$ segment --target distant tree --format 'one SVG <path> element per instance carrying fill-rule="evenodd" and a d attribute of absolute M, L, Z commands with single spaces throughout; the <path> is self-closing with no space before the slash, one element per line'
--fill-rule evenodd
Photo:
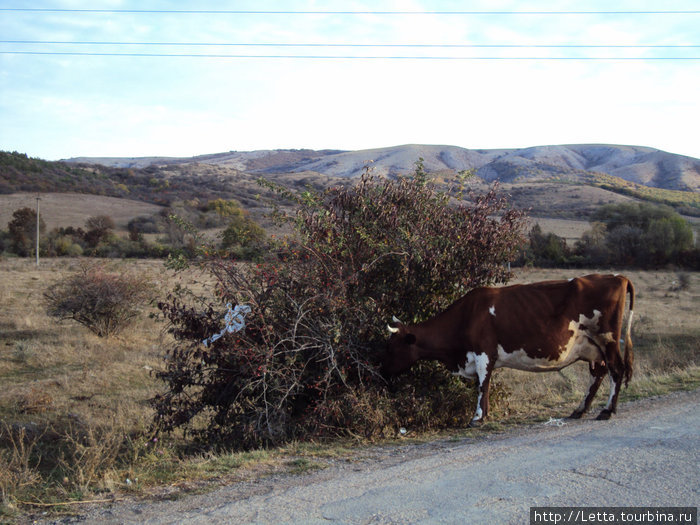
<path fill-rule="evenodd" d="M 0 254 L 10 248 L 11 242 L 10 237 L 8 232 L 4 230 L 0 230 Z"/>
<path fill-rule="evenodd" d="M 657 206 L 645 203 L 622 203 L 603 206 L 593 215 L 594 219 L 604 224 L 607 231 L 605 243 L 608 249 L 610 262 L 614 264 L 647 266 L 652 265 L 656 266 L 671 263 L 678 263 L 693 246 L 693 231 L 687 221 L 672 209 L 666 206 Z"/>
<path fill-rule="evenodd" d="M 116 227 L 114 221 L 109 215 L 99 215 L 88 218 L 86 222 L 86 227 L 88 230 L 92 230 L 105 231 L 112 230 Z"/>
<path fill-rule="evenodd" d="M 13 252 L 21 256 L 28 256 L 35 252 L 36 234 L 36 226 L 37 216 L 35 211 L 30 208 L 27 207 L 16 210 L 13 214 L 12 219 L 8 224 L 8 232 L 9 232 L 11 248 Z M 40 233 L 44 232 L 46 228 L 44 221 L 40 218 L 39 225 Z"/>
<path fill-rule="evenodd" d="M 590 230 L 585 231 L 582 236 L 576 243 L 574 249 L 575 254 L 581 257 L 583 261 L 588 264 L 597 265 L 603 264 L 607 261 L 609 253 L 608 247 L 606 243 L 606 237 L 608 232 L 605 224 L 600 222 L 593 222 Z"/>
<path fill-rule="evenodd" d="M 196 245 L 196 241 L 198 234 L 197 229 L 190 221 L 178 214 L 173 213 L 165 216 L 165 232 L 170 246 L 177 249 L 183 249 L 190 254 L 194 252 Z"/>
<path fill-rule="evenodd" d="M 241 214 L 242 210 L 241 204 L 235 200 L 216 199 L 208 202 L 205 207 L 205 211 L 215 211 L 220 216 L 225 218 L 237 216 Z"/>
<path fill-rule="evenodd" d="M 624 203 L 608 204 L 603 206 L 596 210 L 592 216 L 592 221 L 605 223 L 609 231 L 622 226 L 630 226 L 638 228 L 646 232 L 652 222 L 658 220 L 671 217 L 678 214 L 671 208 L 667 206 L 654 205 L 647 203 L 628 202 Z"/>
<path fill-rule="evenodd" d="M 140 216 L 130 220 L 127 226 L 129 233 L 139 234 L 150 233 L 159 233 L 162 229 L 161 223 L 163 222 L 163 218 L 153 215 L 155 216 Z"/>
<path fill-rule="evenodd" d="M 560 237 L 553 233 L 543 233 L 541 226 L 537 222 L 528 234 L 529 244 L 526 257 L 534 265 L 547 266 L 558 265 L 566 263 L 570 255 L 570 251 L 564 238 Z"/>
<path fill-rule="evenodd" d="M 85 240 L 88 245 L 89 246 L 94 248 L 102 241 L 106 239 L 110 233 L 114 230 L 115 224 L 112 218 L 106 215 L 99 215 L 88 218 L 86 222 L 86 227 L 87 231 L 85 234 Z"/>
<path fill-rule="evenodd" d="M 692 248 L 693 242 L 693 238 L 692 231 L 686 221 L 679 217 L 670 217 L 651 222 L 645 236 L 645 243 L 653 263 L 659 264 L 676 259 L 679 254 Z"/>
<path fill-rule="evenodd" d="M 611 230 L 606 237 L 606 242 L 609 251 L 610 263 L 615 266 L 628 266 L 638 264 L 642 258 L 644 251 L 644 233 L 642 229 L 636 226 L 623 224 Z"/>
<path fill-rule="evenodd" d="M 222 248 L 226 249 L 238 246 L 245 248 L 262 241 L 265 236 L 265 230 L 259 225 L 245 212 L 239 208 L 240 213 L 229 217 L 228 225 L 222 233 Z"/>

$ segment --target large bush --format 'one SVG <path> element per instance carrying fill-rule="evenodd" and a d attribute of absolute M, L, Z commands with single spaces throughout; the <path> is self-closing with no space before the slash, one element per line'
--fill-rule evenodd
<path fill-rule="evenodd" d="M 298 239 L 280 245 L 274 257 L 259 265 L 245 265 L 231 261 L 212 260 L 204 264 L 216 281 L 217 298 L 196 302 L 175 294 L 159 306 L 169 320 L 176 342 L 168 352 L 165 369 L 157 374 L 168 388 L 154 400 L 159 428 L 167 431 L 182 427 L 204 442 L 224 440 L 243 448 L 298 438 L 343 434 L 375 436 L 404 425 L 415 429 L 466 424 L 470 390 L 439 366 L 426 364 L 416 367 L 390 390 L 377 372 L 378 357 L 387 339 L 386 325 L 394 314 L 407 322 L 425 319 L 477 285 L 507 281 L 509 274 L 506 266 L 521 242 L 523 214 L 506 208 L 506 201 L 493 189 L 467 205 L 430 186 L 420 164 L 414 177 L 387 181 L 366 173 L 354 187 L 330 189 L 321 194 L 308 191 L 297 197 L 298 211 L 293 219 Z M 226 333 L 207 347 L 202 342 L 223 329 L 222 307 L 225 303 L 250 305 L 244 330 Z"/>

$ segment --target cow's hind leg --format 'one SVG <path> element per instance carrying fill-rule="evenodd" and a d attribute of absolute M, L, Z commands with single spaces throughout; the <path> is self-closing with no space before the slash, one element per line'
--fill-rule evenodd
<path fill-rule="evenodd" d="M 483 422 L 484 418 L 488 416 L 489 402 L 489 385 L 494 363 L 490 363 L 487 355 L 484 353 L 475 355 L 475 369 L 478 380 L 478 394 L 475 414 L 468 426 L 471 427 L 480 426 Z"/>
<path fill-rule="evenodd" d="M 612 414 L 616 413 L 616 408 L 619 394 L 623 380 L 625 369 L 619 350 L 617 343 L 608 343 L 606 350 L 607 363 L 610 382 L 610 393 L 607 403 L 596 419 L 601 420 L 609 420 Z"/>
<path fill-rule="evenodd" d="M 572 419 L 579 419 L 589 410 L 592 402 L 598 390 L 603 378 L 606 374 L 607 370 L 604 361 L 589 363 L 589 368 L 591 379 L 587 393 L 580 405 L 569 417 Z"/>

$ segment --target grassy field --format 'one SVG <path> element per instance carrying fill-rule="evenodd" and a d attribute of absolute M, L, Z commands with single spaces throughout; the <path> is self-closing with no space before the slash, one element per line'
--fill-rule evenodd
<path fill-rule="evenodd" d="M 140 201 L 103 196 L 72 193 L 41 193 L 40 198 L 40 216 L 45 223 L 48 231 L 54 228 L 71 226 L 85 228 L 85 223 L 88 218 L 99 215 L 108 215 L 113 219 L 117 228 L 121 230 L 126 230 L 127 223 L 136 216 L 149 216 L 158 213 L 163 207 Z M 7 229 L 8 222 L 12 220 L 12 214 L 18 209 L 25 207 L 35 210 L 37 193 L 16 193 L 14 194 L 0 195 L 0 229 Z"/>
<path fill-rule="evenodd" d="M 363 443 L 295 444 L 280 449 L 214 455 L 185 453 L 180 436 L 152 438 L 147 431 L 153 414 L 148 401 L 161 387 L 150 373 L 162 365 L 163 350 L 169 341 L 163 323 L 147 315 L 156 311 L 150 306 L 127 332 L 109 339 L 99 338 L 80 325 L 56 322 L 45 314 L 41 295 L 52 282 L 78 269 L 79 260 L 47 259 L 38 270 L 30 259 L 1 259 L 0 264 L 0 478 L 0 523 L 23 519 L 33 513 L 70 514 L 86 500 L 111 501 L 127 495 L 172 498 L 191 490 L 203 490 L 214 480 L 228 482 L 283 471 L 296 473 L 321 467 L 325 457 L 350 458 L 362 452 Z M 633 337 L 635 344 L 635 375 L 629 387 L 622 392 L 622 401 L 700 385 L 700 273 L 626 271 L 638 290 Z M 567 416 L 583 397 L 588 381 L 587 367 L 580 363 L 561 372 L 538 375 L 500 369 L 494 380 L 506 386 L 511 396 L 493 408 L 492 421 L 480 429 L 463 432 L 488 432 L 514 424 L 530 423 Z M 204 286 L 202 276 L 195 273 L 178 277 L 165 270 L 161 261 L 109 261 L 107 266 L 147 274 L 162 297 L 180 281 L 196 287 Z M 575 276 L 571 271 L 524 269 L 517 272 L 517 283 Z M 607 399 L 606 384 L 598 395 L 594 411 Z M 41 455 L 41 469 L 33 463 Z M 415 436 L 424 440 L 435 436 Z"/>

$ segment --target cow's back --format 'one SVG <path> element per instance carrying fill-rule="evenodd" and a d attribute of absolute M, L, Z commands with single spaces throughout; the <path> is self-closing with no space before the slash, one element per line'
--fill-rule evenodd
<path fill-rule="evenodd" d="M 626 289 L 626 278 L 622 276 L 595 274 L 568 280 L 557 280 L 495 288 L 478 288 L 465 297 L 465 313 L 468 320 L 470 347 L 483 341 L 501 346 L 507 353 L 521 349 L 534 356 L 549 356 L 565 346 L 571 337 L 571 324 L 595 318 L 603 312 L 616 308 Z"/>

